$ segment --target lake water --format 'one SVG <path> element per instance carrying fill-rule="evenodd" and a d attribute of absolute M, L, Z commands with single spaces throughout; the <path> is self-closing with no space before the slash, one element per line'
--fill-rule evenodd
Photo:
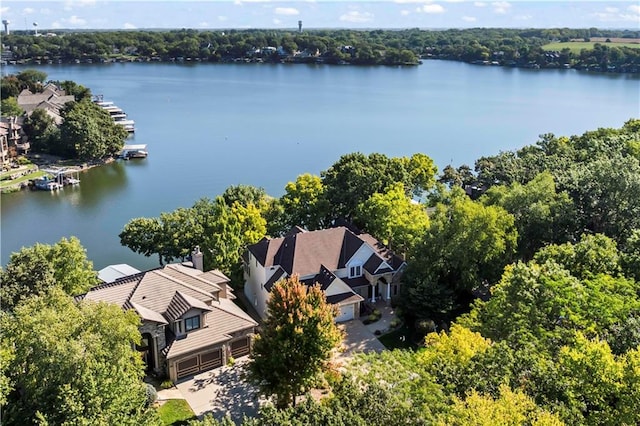
<path fill-rule="evenodd" d="M 229 185 L 246 184 L 264 187 L 270 195 L 281 196 L 287 182 L 306 172 L 319 174 L 344 154 L 355 151 L 400 156 L 422 151 L 433 158 L 441 170 L 447 163 L 473 165 L 476 158 L 534 143 L 540 134 L 572 135 L 600 127 L 620 127 L 627 119 L 640 117 L 640 78 L 626 75 L 580 73 L 574 70 L 530 70 L 478 66 L 446 61 L 426 61 L 423 65 L 409 68 L 267 64 L 159 64 L 57 65 L 38 67 L 51 79 L 76 81 L 124 109 L 136 123 L 136 135 L 129 143 L 147 143 L 150 157 L 143 160 L 121 161 L 80 174 L 81 185 L 55 193 L 25 191 L 1 196 L 1 263 L 6 264 L 11 252 L 38 242 L 54 243 L 64 236 L 78 236 L 97 270 L 111 263 L 128 263 L 143 270 L 157 265 L 157 257 L 140 257 L 119 244 L 118 234 L 132 217 L 155 216 L 178 207 L 188 207 L 201 197 L 215 197 Z M 22 67 L 4 67 L 3 73 L 18 73 Z"/>

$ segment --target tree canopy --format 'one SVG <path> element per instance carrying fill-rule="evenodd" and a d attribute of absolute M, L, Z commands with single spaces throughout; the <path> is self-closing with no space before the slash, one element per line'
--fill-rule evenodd
<path fill-rule="evenodd" d="M 335 308 L 326 302 L 325 295 L 318 286 L 307 287 L 299 281 L 297 275 L 275 283 L 271 290 L 267 305 L 267 316 L 262 324 L 260 333 L 254 341 L 252 359 L 249 365 L 250 379 L 257 384 L 261 391 L 268 395 L 275 395 L 278 407 L 287 407 L 292 402 L 295 406 L 296 397 L 309 387 L 326 366 L 333 351 L 341 340 L 342 336 L 334 321 L 336 315 Z"/>
<path fill-rule="evenodd" d="M 7 371 L 13 392 L 9 393 L 2 420 L 8 424 L 38 423 L 43 424 L 96 424 L 100 425 L 119 424 L 126 425 L 153 424 L 155 416 L 147 410 L 145 388 L 142 382 L 143 362 L 133 345 L 140 342 L 139 317 L 132 311 L 124 311 L 117 305 L 88 302 L 75 303 L 71 297 L 54 288 L 46 293 L 32 296 L 16 307 L 13 314 L 5 314 L 0 317 L 3 331 L 2 350 L 12 349 L 14 356 L 9 362 Z"/>
<path fill-rule="evenodd" d="M 98 283 L 97 274 L 94 270 L 92 262 L 87 259 L 86 252 L 77 238 L 73 237 L 69 239 L 63 238 L 55 245 L 39 244 L 29 247 L 23 248 L 18 252 L 11 254 L 9 262 L 4 270 L 0 270 L 0 298 L 2 302 L 2 310 L 12 310 L 19 302 L 32 296 L 44 294 L 52 287 L 58 287 L 70 295 L 79 295 Z"/>

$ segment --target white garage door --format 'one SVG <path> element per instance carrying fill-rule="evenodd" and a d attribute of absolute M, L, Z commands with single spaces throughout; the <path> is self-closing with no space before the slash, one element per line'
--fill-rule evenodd
<path fill-rule="evenodd" d="M 341 322 L 350 320 L 354 318 L 354 304 L 350 304 L 348 305 L 339 306 L 339 312 L 336 318 L 336 322 Z"/>

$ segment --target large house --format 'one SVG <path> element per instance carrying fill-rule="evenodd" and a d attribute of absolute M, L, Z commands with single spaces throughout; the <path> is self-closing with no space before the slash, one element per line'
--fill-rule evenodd
<path fill-rule="evenodd" d="M 49 116 L 53 119 L 56 125 L 60 125 L 63 120 L 61 116 L 61 110 L 67 102 L 75 101 L 74 95 L 67 95 L 65 91 L 59 88 L 54 83 L 47 83 L 43 88 L 42 92 L 34 93 L 25 88 L 18 96 L 17 101 L 18 105 L 24 110 L 26 115 L 30 116 L 35 109 L 44 109 Z"/>
<path fill-rule="evenodd" d="M 308 285 L 318 283 L 326 295 L 327 301 L 337 306 L 339 312 L 336 319 L 339 323 L 359 317 L 361 304 L 365 300 L 374 303 L 378 300 L 388 301 L 399 292 L 400 273 L 406 265 L 403 259 L 395 254 L 371 235 L 340 226 L 323 230 L 309 231 L 296 227 L 283 237 L 277 238 L 264 238 L 256 244 L 249 246 L 243 257 L 245 285 L 244 290 L 246 296 L 263 318 L 267 315 L 267 301 L 273 285 L 280 280 L 297 274 L 302 282 Z"/>
<path fill-rule="evenodd" d="M 132 309 L 141 317 L 141 324 L 142 344 L 138 347 L 150 371 L 167 374 L 170 379 L 174 381 L 226 364 L 229 357 L 239 357 L 250 353 L 251 341 L 257 323 L 233 302 L 234 296 L 227 277 L 218 270 L 202 271 L 202 253 L 197 251 L 192 255 L 193 263 L 168 264 L 163 268 L 124 277 L 94 287 L 78 299 L 116 303 L 124 309 Z"/>

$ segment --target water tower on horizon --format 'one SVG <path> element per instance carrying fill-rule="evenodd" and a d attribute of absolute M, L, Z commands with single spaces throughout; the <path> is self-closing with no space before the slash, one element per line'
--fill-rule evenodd
<path fill-rule="evenodd" d="M 38 29 L 37 31 L 38 24 L 37 22 L 33 22 L 34 30 L 34 35 L 37 36 L 38 36 Z"/>
<path fill-rule="evenodd" d="M 298 24 L 299 33 L 302 33 L 302 20 L 300 20 L 299 19 Z"/>
<path fill-rule="evenodd" d="M 10 21 L 8 20 L 2 20 L 2 24 L 4 25 L 4 31 L 5 35 L 9 35 L 9 30 L 8 25 L 9 27 Z"/>

